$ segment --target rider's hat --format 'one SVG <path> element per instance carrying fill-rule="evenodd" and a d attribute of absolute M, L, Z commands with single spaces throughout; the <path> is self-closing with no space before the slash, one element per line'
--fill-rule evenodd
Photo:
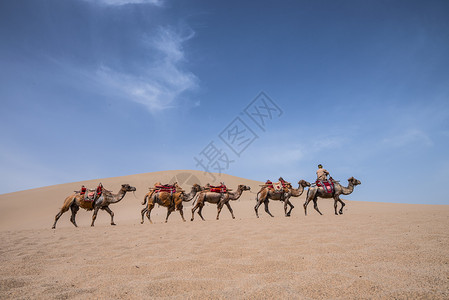
<path fill-rule="evenodd" d="M 322 168 L 323 167 L 320 163 L 318 166 L 318 168 Z"/>

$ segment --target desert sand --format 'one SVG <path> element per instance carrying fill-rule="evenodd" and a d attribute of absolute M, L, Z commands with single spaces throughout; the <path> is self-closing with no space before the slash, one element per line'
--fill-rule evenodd
<path fill-rule="evenodd" d="M 309 204 L 307 217 L 303 210 L 304 196 L 290 199 L 295 206 L 290 217 L 284 217 L 283 204 L 277 201 L 270 201 L 270 209 L 275 218 L 268 216 L 261 207 L 257 219 L 254 212 L 255 198 L 260 182 L 226 175 L 218 179 L 234 189 L 240 184 L 251 185 L 251 192 L 244 192 L 240 200 L 230 202 L 237 219 L 233 219 L 225 206 L 219 220 L 215 220 L 217 206 L 209 204 L 203 209 L 204 222 L 196 214 L 194 222 L 190 222 L 192 202 L 184 203 L 184 213 L 188 222 L 183 222 L 178 212 L 173 213 L 165 224 L 166 207 L 156 207 L 152 213 L 153 225 L 146 221 L 140 225 L 143 196 L 155 181 L 167 182 L 176 179 L 186 190 L 195 181 L 203 185 L 211 180 L 201 171 L 166 171 L 58 185 L 0 195 L 0 299 L 138 299 L 145 298 L 214 299 L 449 299 L 449 205 L 420 205 L 365 202 L 357 197 L 357 186 L 346 202 L 343 215 L 337 216 L 333 214 L 333 200 L 319 199 L 318 204 L 324 215 L 320 216 Z M 94 227 L 90 227 L 92 212 L 80 209 L 77 216 L 78 229 L 69 222 L 70 212 L 65 213 L 59 221 L 55 230 L 51 229 L 55 216 L 66 197 L 83 184 L 93 188 L 101 181 L 106 188 L 117 192 L 123 182 L 138 188 L 134 195 L 129 192 L 121 202 L 110 206 L 115 215 L 116 226 L 110 226 L 110 215 L 100 210 Z"/>

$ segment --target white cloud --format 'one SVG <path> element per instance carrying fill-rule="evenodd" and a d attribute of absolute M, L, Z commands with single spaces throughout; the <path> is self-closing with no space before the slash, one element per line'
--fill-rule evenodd
<path fill-rule="evenodd" d="M 160 28 L 154 37 L 145 37 L 145 44 L 148 48 L 148 52 L 156 52 L 158 57 L 155 61 L 149 62 L 144 72 L 137 75 L 115 71 L 107 66 L 102 66 L 97 73 L 97 80 L 105 84 L 116 92 L 120 93 L 122 97 L 144 105 L 152 112 L 158 111 L 176 106 L 176 101 L 183 92 L 197 88 L 197 77 L 190 72 L 183 69 L 181 65 L 185 60 L 182 44 L 194 36 L 193 31 L 190 31 L 185 37 L 167 28 Z"/>
<path fill-rule="evenodd" d="M 127 4 L 150 4 L 158 6 L 162 6 L 163 4 L 163 0 L 84 0 L 87 1 L 96 3 L 107 4 L 105 5 L 119 6 Z"/>

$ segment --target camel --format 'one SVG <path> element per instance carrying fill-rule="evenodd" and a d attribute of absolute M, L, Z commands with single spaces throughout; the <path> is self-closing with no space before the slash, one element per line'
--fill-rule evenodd
<path fill-rule="evenodd" d="M 131 186 L 128 184 L 122 184 L 120 191 L 116 194 L 112 194 L 110 191 L 104 190 L 100 197 L 93 202 L 88 201 L 84 201 L 84 195 L 80 195 L 78 192 L 66 198 L 62 207 L 59 212 L 55 217 L 55 221 L 53 225 L 52 229 L 55 229 L 57 222 L 61 216 L 63 214 L 69 210 L 70 207 L 72 214 L 70 220 L 76 228 L 77 226 L 75 218 L 78 211 L 80 207 L 87 210 L 94 210 L 92 218 L 91 226 L 93 227 L 99 209 L 106 210 L 110 214 L 111 218 L 111 225 L 116 225 L 113 220 L 114 214 L 109 207 L 110 203 L 111 204 L 117 203 L 123 199 L 127 192 L 136 191 L 136 188 Z"/>
<path fill-rule="evenodd" d="M 236 192 L 218 193 L 219 192 L 202 191 L 198 196 L 196 201 L 196 205 L 192 208 L 192 216 L 191 221 L 195 220 L 194 219 L 194 213 L 198 208 L 198 213 L 202 220 L 205 221 L 202 215 L 202 210 L 206 202 L 217 204 L 217 215 L 216 220 L 219 220 L 219 216 L 224 204 L 226 205 L 231 214 L 232 218 L 235 219 L 232 208 L 229 203 L 230 199 L 234 201 L 239 199 L 243 192 L 244 191 L 249 191 L 251 187 L 243 185 L 239 185 Z"/>
<path fill-rule="evenodd" d="M 338 215 L 337 210 L 337 205 L 339 201 L 341 203 L 341 207 L 338 214 L 343 214 L 343 208 L 346 204 L 340 199 L 340 195 L 348 195 L 352 193 L 356 185 L 360 185 L 362 183 L 353 177 L 348 179 L 348 187 L 341 186 L 338 182 L 334 181 L 334 193 L 328 193 L 324 191 L 323 187 L 314 186 L 309 188 L 304 206 L 305 215 L 307 215 L 307 206 L 310 201 L 314 201 L 314 208 L 321 216 L 322 214 L 318 208 L 317 203 L 317 197 L 324 198 L 334 198 L 334 203 L 335 215 Z"/>
<path fill-rule="evenodd" d="M 142 219 L 141 224 L 145 223 L 144 222 L 144 214 L 146 213 L 147 217 L 151 224 L 150 214 L 156 203 L 167 208 L 167 215 L 164 223 L 167 223 L 170 214 L 175 210 L 179 211 L 183 221 L 186 221 L 183 215 L 183 206 L 182 202 L 188 202 L 192 200 L 198 192 L 202 190 L 202 189 L 198 184 L 194 184 L 191 189 L 190 193 L 187 194 L 182 191 L 172 194 L 168 192 L 161 192 L 155 193 L 153 189 L 145 196 L 144 201 L 142 205 L 146 204 L 148 198 L 148 203 L 146 207 L 141 211 Z"/>
<path fill-rule="evenodd" d="M 290 201 L 290 197 L 298 197 L 302 195 L 304 188 L 310 186 L 310 183 L 304 180 L 300 180 L 297 185 L 299 185 L 297 189 L 292 188 L 291 184 L 287 184 L 288 191 L 281 192 L 275 193 L 273 190 L 266 186 L 262 187 L 258 193 L 256 197 L 257 205 L 256 203 L 255 210 L 257 218 L 259 218 L 258 211 L 259 206 L 264 202 L 265 210 L 271 217 L 274 217 L 269 210 L 268 206 L 269 200 L 284 201 L 284 212 L 286 217 L 290 216 L 291 212 L 294 207 Z M 287 213 L 287 205 L 290 205 L 290 209 Z"/>

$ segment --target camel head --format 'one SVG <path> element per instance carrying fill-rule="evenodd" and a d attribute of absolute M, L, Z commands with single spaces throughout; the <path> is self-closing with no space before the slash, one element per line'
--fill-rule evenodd
<path fill-rule="evenodd" d="M 304 180 L 300 180 L 299 182 L 298 180 L 298 184 L 303 187 L 310 187 L 311 185 L 310 183 Z"/>
<path fill-rule="evenodd" d="M 239 184 L 238 189 L 241 189 L 243 191 L 247 191 L 251 189 L 249 186 L 244 185 L 240 185 Z"/>
<path fill-rule="evenodd" d="M 122 184 L 122 190 L 127 191 L 125 192 L 136 191 L 136 188 L 132 186 L 131 186 L 128 184 Z"/>
<path fill-rule="evenodd" d="M 353 177 L 352 177 L 348 179 L 348 182 L 352 183 L 354 186 L 362 184 L 360 183 L 362 182 L 358 180 Z"/>
<path fill-rule="evenodd" d="M 192 187 L 192 189 L 196 192 L 198 192 L 204 189 L 199 185 L 195 183 Z"/>

